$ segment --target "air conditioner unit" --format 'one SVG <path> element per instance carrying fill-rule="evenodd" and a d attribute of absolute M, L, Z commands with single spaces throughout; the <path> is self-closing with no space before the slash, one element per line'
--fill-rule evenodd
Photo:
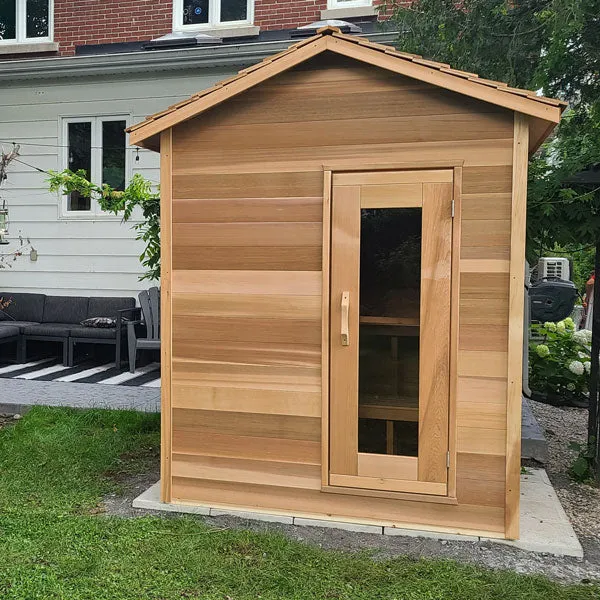
<path fill-rule="evenodd" d="M 544 257 L 539 259 L 537 267 L 537 281 L 557 279 L 566 281 L 570 281 L 570 270 L 569 261 L 567 258 L 553 257 Z"/>

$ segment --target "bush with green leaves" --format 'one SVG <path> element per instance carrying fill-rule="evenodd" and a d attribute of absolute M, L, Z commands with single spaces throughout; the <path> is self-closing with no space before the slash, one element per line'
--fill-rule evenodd
<path fill-rule="evenodd" d="M 571 317 L 557 323 L 549 322 L 531 325 L 533 340 L 530 344 L 529 360 L 530 370 L 530 386 L 535 393 L 546 397 L 551 403 L 564 404 L 579 403 L 584 404 L 587 400 L 590 365 L 590 354 L 591 332 L 587 330 L 575 331 L 574 323 Z"/>
<path fill-rule="evenodd" d="M 132 227 L 136 232 L 136 239 L 145 242 L 145 247 L 140 257 L 140 262 L 147 270 L 139 279 L 158 280 L 160 276 L 160 196 L 158 190 L 139 173 L 134 174 L 128 186 L 122 191 L 116 190 L 107 184 L 97 185 L 88 181 L 86 171 L 82 169 L 75 172 L 68 169 L 59 172 L 51 171 L 48 180 L 50 192 L 60 192 L 66 195 L 76 191 L 83 197 L 96 199 L 103 210 L 117 214 L 122 213 L 123 221 L 128 221 L 132 218 L 135 208 L 140 207 L 143 219 Z"/>

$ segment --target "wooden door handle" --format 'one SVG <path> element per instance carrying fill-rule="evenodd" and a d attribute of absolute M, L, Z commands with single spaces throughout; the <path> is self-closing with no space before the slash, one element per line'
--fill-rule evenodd
<path fill-rule="evenodd" d="M 342 346 L 349 346 L 349 308 L 350 296 L 348 291 L 342 292 L 341 305 L 341 342 Z"/>

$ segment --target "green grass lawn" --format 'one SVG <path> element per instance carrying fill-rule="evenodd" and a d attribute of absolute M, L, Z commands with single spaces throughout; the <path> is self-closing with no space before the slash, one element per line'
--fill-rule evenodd
<path fill-rule="evenodd" d="M 98 507 L 104 493 L 117 492 L 128 475 L 142 472 L 155 461 L 159 440 L 159 417 L 131 412 L 87 411 L 35 408 L 19 422 L 0 431 L 0 599 L 63 599 L 108 600 L 197 598 L 215 600 L 277 599 L 360 600 L 586 600 L 600 598 L 599 586 L 562 586 L 542 578 L 485 570 L 448 561 L 416 560 L 403 558 L 375 562 L 367 553 L 356 555 L 326 551 L 290 540 L 281 535 L 212 528 L 191 517 L 125 519 L 101 515 Z"/>

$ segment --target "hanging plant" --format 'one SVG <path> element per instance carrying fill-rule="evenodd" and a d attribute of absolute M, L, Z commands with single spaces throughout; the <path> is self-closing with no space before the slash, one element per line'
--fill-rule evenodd
<path fill-rule="evenodd" d="M 128 186 L 123 190 L 117 190 L 106 184 L 99 186 L 90 182 L 86 177 L 85 170 L 72 171 L 68 169 L 60 172 L 50 171 L 48 181 L 50 192 L 60 192 L 66 195 L 77 191 L 81 196 L 97 200 L 102 210 L 116 214 L 122 213 L 123 221 L 130 221 L 137 206 L 141 209 L 143 220 L 133 225 L 133 229 L 137 232 L 136 239 L 145 242 L 145 247 L 140 257 L 140 263 L 147 269 L 139 280 L 158 280 L 160 276 L 160 196 L 157 189 L 139 173 L 134 174 Z"/>

